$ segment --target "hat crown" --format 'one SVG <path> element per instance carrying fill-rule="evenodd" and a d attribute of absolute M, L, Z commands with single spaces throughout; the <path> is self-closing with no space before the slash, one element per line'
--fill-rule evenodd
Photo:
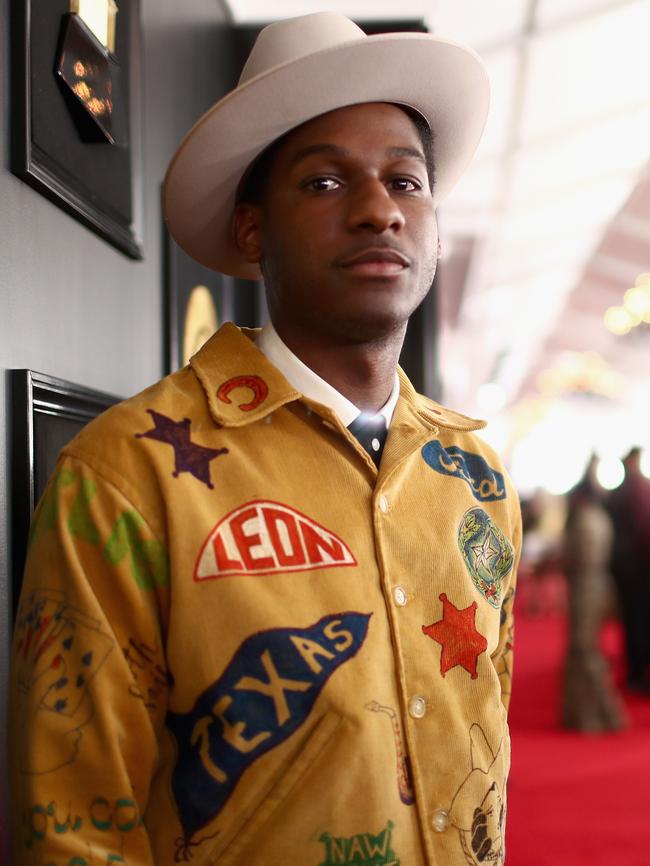
<path fill-rule="evenodd" d="M 262 29 L 256 40 L 239 79 L 240 86 L 255 77 L 283 64 L 349 41 L 365 38 L 365 33 L 354 22 L 342 15 L 330 12 L 320 12 L 275 22 Z"/>

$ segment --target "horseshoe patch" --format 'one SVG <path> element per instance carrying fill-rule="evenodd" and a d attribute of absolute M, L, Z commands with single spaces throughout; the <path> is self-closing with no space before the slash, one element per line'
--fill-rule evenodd
<path fill-rule="evenodd" d="M 229 395 L 234 390 L 240 388 L 246 388 L 252 391 L 252 400 L 238 404 L 238 408 L 242 411 L 251 411 L 264 402 L 268 394 L 268 387 L 265 381 L 257 375 L 243 375 L 231 378 L 222 384 L 217 391 L 218 400 L 231 405 L 232 401 Z"/>

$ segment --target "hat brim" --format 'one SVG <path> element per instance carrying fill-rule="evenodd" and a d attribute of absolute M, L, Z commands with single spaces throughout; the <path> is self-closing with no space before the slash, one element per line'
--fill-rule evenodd
<path fill-rule="evenodd" d="M 484 64 L 471 49 L 440 37 L 417 33 L 380 34 L 351 41 L 291 61 L 259 75 L 227 94 L 201 117 L 184 138 L 169 164 L 163 188 L 163 213 L 173 238 L 188 254 L 207 267 L 241 278 L 260 279 L 258 267 L 245 262 L 232 239 L 231 226 L 236 190 L 246 168 L 270 144 L 286 132 L 315 117 L 343 106 L 372 102 L 388 102 L 409 105 L 425 117 L 434 135 L 435 188 L 433 197 L 437 205 L 448 194 L 472 158 L 484 129 L 489 103 L 489 84 Z"/>

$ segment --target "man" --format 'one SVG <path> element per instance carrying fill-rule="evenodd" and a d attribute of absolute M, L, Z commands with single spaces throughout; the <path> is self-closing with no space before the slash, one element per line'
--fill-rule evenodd
<path fill-rule="evenodd" d="M 641 449 L 635 445 L 623 459 L 625 474 L 622 484 L 609 495 L 608 509 L 614 525 L 614 539 L 610 566 L 616 585 L 625 635 L 627 670 L 627 688 L 650 694 L 650 570 L 647 565 L 650 560 L 650 482 L 641 472 Z"/>
<path fill-rule="evenodd" d="M 487 109 L 487 84 L 481 63 L 470 50 L 424 34 L 369 37 L 340 15 L 322 13 L 272 25 L 261 33 L 237 88 L 196 123 L 172 161 L 165 184 L 165 215 L 176 238 L 195 258 L 230 274 L 265 278 L 271 322 L 260 334 L 225 325 L 182 370 L 103 415 L 68 446 L 36 516 L 15 644 L 14 785 L 18 807 L 17 862 L 21 864 L 260 864 L 502 864 L 504 856 L 505 783 L 510 759 L 506 709 L 510 686 L 514 580 L 520 537 L 517 497 L 492 451 L 471 433 L 482 425 L 417 395 L 396 365 L 407 321 L 431 284 L 438 254 L 434 207 L 458 177 L 476 147 Z"/>

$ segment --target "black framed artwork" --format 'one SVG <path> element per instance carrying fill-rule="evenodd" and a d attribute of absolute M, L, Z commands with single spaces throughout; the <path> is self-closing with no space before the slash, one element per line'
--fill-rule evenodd
<path fill-rule="evenodd" d="M 234 319 L 234 279 L 207 268 L 194 260 L 173 240 L 168 232 L 164 229 L 165 273 L 166 348 L 165 367 L 168 372 L 173 372 L 186 364 L 189 359 L 223 322 Z"/>
<path fill-rule="evenodd" d="M 263 283 L 259 281 L 240 280 L 209 269 L 191 258 L 171 237 L 168 231 L 163 227 L 164 236 L 165 314 L 165 370 L 172 372 L 185 365 L 189 359 L 224 321 L 232 321 L 239 325 L 250 327 L 261 326 L 266 316 L 266 305 Z"/>
<path fill-rule="evenodd" d="M 142 237 L 140 102 L 140 33 L 139 0 L 90 0 L 13 0 L 12 5 L 12 133 L 11 166 L 14 173 L 131 258 L 141 259 L 143 254 Z"/>
<path fill-rule="evenodd" d="M 120 399 L 114 395 L 90 389 L 27 369 L 10 371 L 12 402 L 12 589 L 14 609 L 18 600 L 32 514 L 55 467 L 59 451 L 91 420 Z"/>

